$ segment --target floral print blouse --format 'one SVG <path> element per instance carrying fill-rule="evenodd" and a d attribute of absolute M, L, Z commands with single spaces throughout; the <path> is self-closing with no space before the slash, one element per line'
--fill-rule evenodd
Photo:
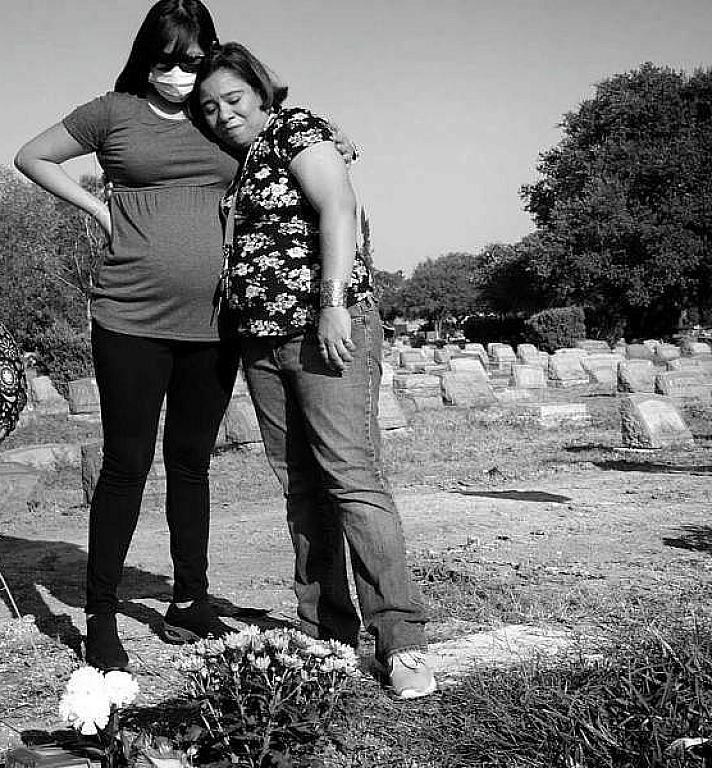
<path fill-rule="evenodd" d="M 320 142 L 332 140 L 332 130 L 326 121 L 298 106 L 274 112 L 252 145 L 241 173 L 235 179 L 221 202 L 221 212 L 225 220 L 235 194 L 235 228 L 232 253 L 227 266 L 227 312 L 222 318 L 232 330 L 258 336 L 279 336 L 302 332 L 318 319 L 321 263 L 319 236 L 319 217 L 289 169 L 289 164 L 301 151 Z M 372 296 L 372 279 L 369 269 L 357 250 L 346 300 L 349 305 Z"/>
<path fill-rule="evenodd" d="M 0 439 L 15 428 L 21 412 L 27 403 L 24 367 L 21 353 L 19 348 L 7 329 L 0 322 Z"/>

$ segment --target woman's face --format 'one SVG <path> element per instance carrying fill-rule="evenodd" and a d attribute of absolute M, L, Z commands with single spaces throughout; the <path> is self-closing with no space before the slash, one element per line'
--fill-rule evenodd
<path fill-rule="evenodd" d="M 174 53 L 177 41 L 173 40 L 158 53 L 149 73 L 148 81 L 156 93 L 169 102 L 176 104 L 181 104 L 187 100 L 193 90 L 196 78 L 196 74 L 204 57 L 204 53 L 198 42 L 193 42 L 186 51 L 179 54 Z"/>
<path fill-rule="evenodd" d="M 200 103 L 206 122 L 216 136 L 229 145 L 236 147 L 248 147 L 263 128 L 268 115 L 262 108 L 262 98 L 252 87 L 233 71 L 222 69 L 211 74 L 200 86 Z"/>

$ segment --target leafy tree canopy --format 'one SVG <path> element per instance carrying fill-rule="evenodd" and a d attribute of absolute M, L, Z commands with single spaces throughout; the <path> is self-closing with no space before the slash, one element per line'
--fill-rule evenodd
<path fill-rule="evenodd" d="M 538 227 L 538 252 L 532 266 L 539 280 L 553 289 L 557 304 L 585 304 L 597 319 L 599 332 L 612 332 L 644 326 L 650 334 L 674 327 L 681 310 L 695 305 L 702 314 L 710 308 L 712 292 L 712 252 L 710 246 L 712 222 L 712 71 L 699 71 L 691 75 L 647 63 L 636 70 L 607 79 L 596 87 L 595 95 L 562 119 L 563 137 L 559 145 L 541 155 L 538 167 L 542 179 L 522 188 L 522 196 Z"/>

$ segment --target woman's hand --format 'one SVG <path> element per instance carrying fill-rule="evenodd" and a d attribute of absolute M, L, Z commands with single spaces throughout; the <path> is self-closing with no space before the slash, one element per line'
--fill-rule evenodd
<path fill-rule="evenodd" d="M 333 141 L 336 148 L 347 166 L 359 159 L 360 155 L 360 151 L 357 147 L 351 140 L 333 121 L 330 125 L 333 131 Z"/>
<path fill-rule="evenodd" d="M 320 352 L 325 362 L 332 367 L 339 371 L 343 371 L 346 364 L 354 360 L 351 353 L 357 348 L 351 338 L 351 315 L 345 307 L 323 307 L 320 312 L 318 331 L 318 336 Z"/>
<path fill-rule="evenodd" d="M 112 228 L 111 219 L 108 206 L 104 203 L 100 203 L 99 207 L 92 213 L 93 217 L 97 222 L 108 237 L 111 238 Z"/>

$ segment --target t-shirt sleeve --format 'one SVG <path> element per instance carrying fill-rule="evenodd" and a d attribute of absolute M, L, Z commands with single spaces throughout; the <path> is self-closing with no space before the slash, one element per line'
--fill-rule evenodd
<path fill-rule="evenodd" d="M 280 153 L 287 163 L 291 162 L 300 152 L 309 147 L 325 141 L 333 141 L 333 130 L 326 120 L 313 114 L 305 109 L 293 109 L 287 115 L 285 121 L 278 133 L 278 143 Z"/>
<path fill-rule="evenodd" d="M 73 138 L 87 150 L 96 151 L 101 148 L 107 135 L 110 123 L 112 94 L 108 93 L 78 107 L 62 120 L 64 126 Z"/>

